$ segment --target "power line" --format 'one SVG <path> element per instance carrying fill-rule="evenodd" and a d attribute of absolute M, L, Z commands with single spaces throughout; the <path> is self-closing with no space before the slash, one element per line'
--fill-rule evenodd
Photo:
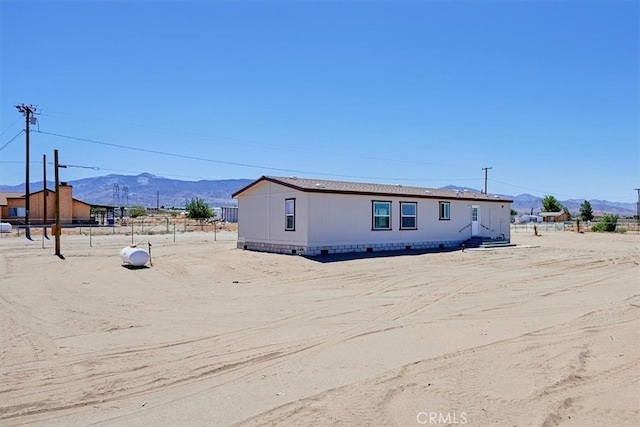
<path fill-rule="evenodd" d="M 20 119 L 21 118 L 17 118 L 10 126 L 1 133 L 0 132 L 0 136 L 4 135 L 7 131 L 13 127 Z"/>
<path fill-rule="evenodd" d="M 173 130 L 159 128 L 156 126 L 152 127 L 115 120 L 109 120 L 94 118 L 87 116 L 82 116 L 74 115 L 73 117 L 81 117 L 86 120 L 99 123 L 114 123 L 134 128 L 143 129 L 149 129 L 161 133 L 183 136 L 187 136 L 193 139 L 199 139 L 218 142 L 223 141 L 252 146 L 277 149 L 282 151 L 297 152 L 308 154 L 319 154 L 333 156 L 344 156 L 344 154 L 333 152 L 308 150 L 308 148 L 302 149 L 298 149 L 275 144 L 268 144 L 239 138 L 215 135 L 206 135 L 190 132 L 180 132 Z M 411 164 L 435 166 L 454 166 L 450 164 L 401 159 L 385 158 L 370 156 L 356 155 L 352 154 L 348 157 L 359 158 L 369 160 L 381 160 L 387 162 L 391 162 Z M 55 113 L 46 115 L 60 115 L 64 117 L 67 113 Z"/>
<path fill-rule="evenodd" d="M 359 176 L 355 175 L 334 174 L 301 170 L 270 167 L 244 163 L 232 162 L 212 159 L 195 156 L 180 154 L 123 145 L 90 139 L 71 136 L 38 130 L 36 132 L 48 135 L 79 141 L 125 149 L 142 152 L 192 160 L 238 166 L 257 169 L 278 171 L 281 172 L 307 174 L 347 178 L 384 180 L 403 181 L 435 181 L 419 178 L 411 179 L 392 177 Z M 466 178 L 464 179 L 456 179 L 455 181 L 476 180 L 472 178 Z M 451 179 L 437 179 L 440 181 L 454 181 Z"/>
<path fill-rule="evenodd" d="M 5 148 L 14 140 L 24 132 L 24 130 L 22 130 L 17 134 L 10 140 L 1 147 L 0 146 L 0 151 L 1 151 Z"/>

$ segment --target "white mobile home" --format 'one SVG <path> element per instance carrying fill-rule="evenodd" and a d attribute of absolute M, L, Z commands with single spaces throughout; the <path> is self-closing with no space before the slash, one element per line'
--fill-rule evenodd
<path fill-rule="evenodd" d="M 310 255 L 357 252 L 458 247 L 473 236 L 510 241 L 510 208 L 512 200 L 497 196 L 472 192 L 391 185 L 372 184 L 286 177 L 263 176 L 232 195 L 238 200 L 238 248 L 261 251 Z"/>

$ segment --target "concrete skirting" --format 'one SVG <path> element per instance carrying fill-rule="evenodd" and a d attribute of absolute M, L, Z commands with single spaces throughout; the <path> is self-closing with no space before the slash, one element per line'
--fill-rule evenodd
<path fill-rule="evenodd" d="M 448 249 L 460 247 L 462 241 L 445 241 L 423 242 L 386 243 L 364 244 L 338 245 L 308 246 L 257 242 L 239 241 L 236 248 L 241 249 L 274 253 L 303 255 L 310 256 L 336 254 L 356 253 L 363 252 L 382 252 L 387 251 L 410 250 Z"/>

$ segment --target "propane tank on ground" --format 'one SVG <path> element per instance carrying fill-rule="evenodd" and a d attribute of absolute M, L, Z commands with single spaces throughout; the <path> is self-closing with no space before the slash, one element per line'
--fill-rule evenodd
<path fill-rule="evenodd" d="M 149 260 L 149 253 L 143 249 L 139 248 L 133 245 L 121 249 L 120 256 L 122 261 L 136 267 L 144 266 Z"/>

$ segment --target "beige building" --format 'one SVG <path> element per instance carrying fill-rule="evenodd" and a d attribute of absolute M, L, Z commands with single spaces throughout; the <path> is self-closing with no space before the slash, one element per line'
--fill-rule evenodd
<path fill-rule="evenodd" d="M 91 221 L 91 205 L 73 198 L 72 195 L 72 186 L 64 184 L 59 186 L 60 196 L 60 218 L 62 224 L 80 224 Z M 53 224 L 55 219 L 55 191 L 46 189 L 37 192 L 31 193 L 29 200 L 29 221 L 31 225 Z M 26 201 L 25 194 L 16 192 L 4 193 L 0 193 L 0 221 L 10 223 L 16 225 L 23 225 L 25 222 L 25 215 Z"/>
<path fill-rule="evenodd" d="M 264 176 L 233 194 L 238 201 L 238 248 L 281 253 L 313 255 L 339 253 L 384 251 L 391 250 L 455 248 L 474 237 L 510 242 L 510 199 L 475 192 L 363 183 L 284 177 Z"/>

